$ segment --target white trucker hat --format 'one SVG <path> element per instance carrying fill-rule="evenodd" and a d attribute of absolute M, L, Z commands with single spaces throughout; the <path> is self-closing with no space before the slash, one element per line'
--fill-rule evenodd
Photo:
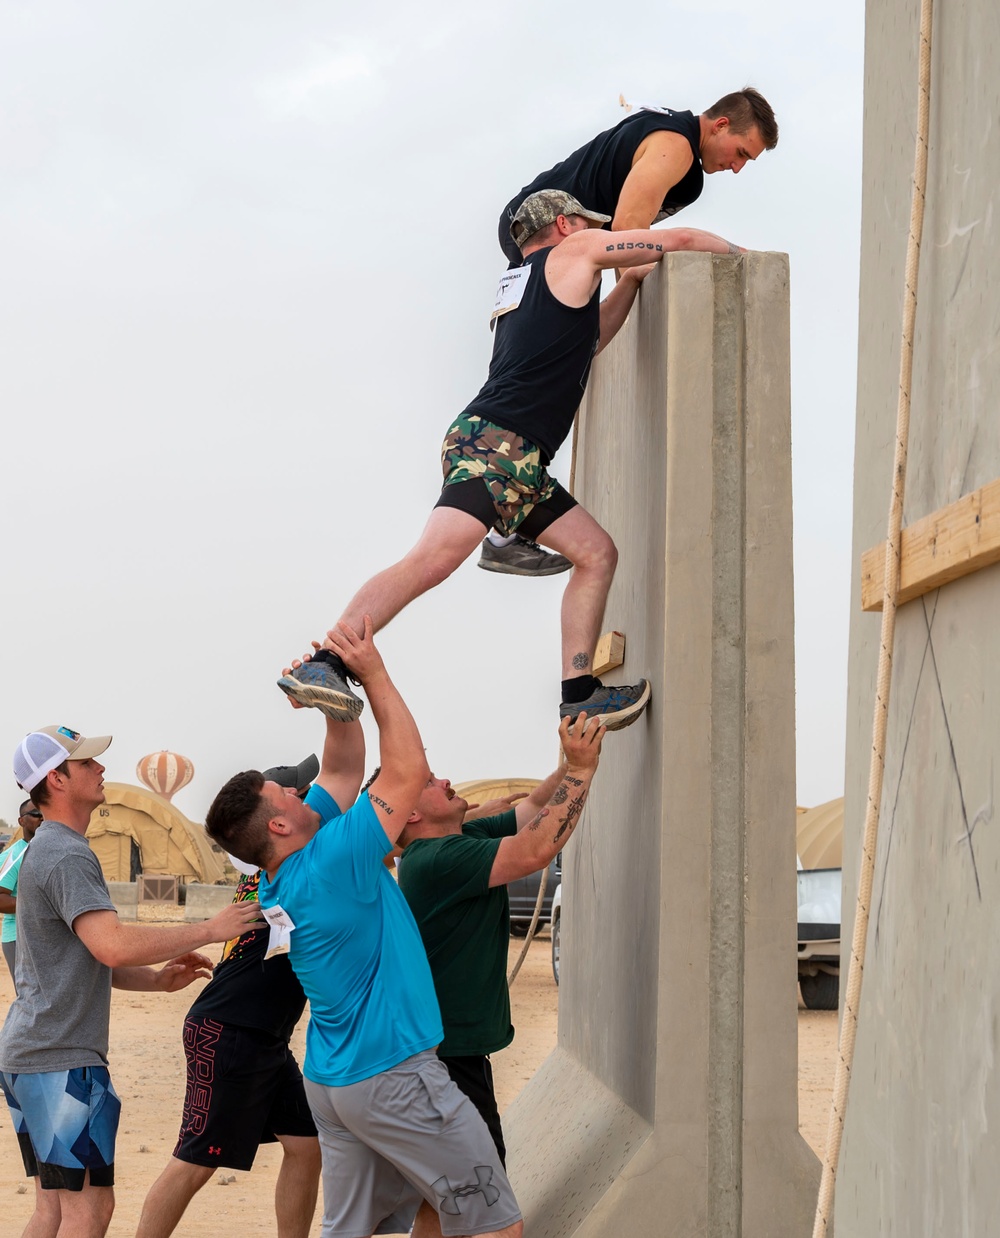
<path fill-rule="evenodd" d="M 103 736 L 90 739 L 65 726 L 50 726 L 28 734 L 18 745 L 13 758 L 13 771 L 15 779 L 22 789 L 29 792 L 41 782 L 49 772 L 67 760 L 86 760 L 99 755 L 106 750 L 112 741 L 112 736 Z"/>

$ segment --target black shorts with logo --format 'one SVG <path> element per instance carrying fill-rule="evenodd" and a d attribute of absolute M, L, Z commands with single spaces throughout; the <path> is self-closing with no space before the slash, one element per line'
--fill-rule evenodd
<path fill-rule="evenodd" d="M 218 1022 L 210 1018 L 189 1016 L 184 1022 L 183 1037 L 187 1068 L 187 1082 L 180 1134 L 172 1155 L 196 1165 L 250 1170 L 259 1144 L 276 1141 L 279 1135 L 317 1137 L 305 1094 L 301 1073 L 287 1042 L 265 1031 Z"/>
<path fill-rule="evenodd" d="M 473 1104 L 483 1119 L 495 1144 L 502 1165 L 506 1168 L 506 1148 L 495 1094 L 492 1070 L 489 1057 L 485 1055 L 461 1056 L 448 1057 L 439 1054 L 439 1059 L 446 1068 L 452 1080 Z"/>

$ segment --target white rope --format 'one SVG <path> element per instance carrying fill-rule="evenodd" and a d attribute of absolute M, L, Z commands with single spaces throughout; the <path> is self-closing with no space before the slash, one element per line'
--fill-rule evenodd
<path fill-rule="evenodd" d="M 916 317 L 919 262 L 927 177 L 931 56 L 932 0 L 922 0 L 920 24 L 918 118 L 909 237 L 906 263 L 895 453 L 886 547 L 881 634 L 867 804 L 856 911 L 825 1156 L 812 1238 L 823 1238 L 829 1227 L 854 1054 L 867 939 L 883 781 L 894 636 L 900 569 L 900 545 L 910 417 L 913 344 Z"/>

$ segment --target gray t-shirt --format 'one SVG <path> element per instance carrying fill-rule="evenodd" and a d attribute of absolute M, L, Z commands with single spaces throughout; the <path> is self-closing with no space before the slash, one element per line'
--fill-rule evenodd
<path fill-rule="evenodd" d="M 0 1071 L 36 1073 L 107 1064 L 112 969 L 98 962 L 72 930 L 75 918 L 89 911 L 114 910 L 98 860 L 82 836 L 62 823 L 44 820 L 26 852 L 19 874 L 17 920 L 18 930 L 17 993 L 0 1034 Z"/>

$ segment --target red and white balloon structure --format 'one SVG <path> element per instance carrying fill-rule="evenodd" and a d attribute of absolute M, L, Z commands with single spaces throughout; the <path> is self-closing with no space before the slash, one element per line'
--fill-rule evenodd
<path fill-rule="evenodd" d="M 194 773 L 193 763 L 182 755 L 164 750 L 144 756 L 137 764 L 136 773 L 141 782 L 151 790 L 169 802 L 173 795 L 191 781 Z"/>

